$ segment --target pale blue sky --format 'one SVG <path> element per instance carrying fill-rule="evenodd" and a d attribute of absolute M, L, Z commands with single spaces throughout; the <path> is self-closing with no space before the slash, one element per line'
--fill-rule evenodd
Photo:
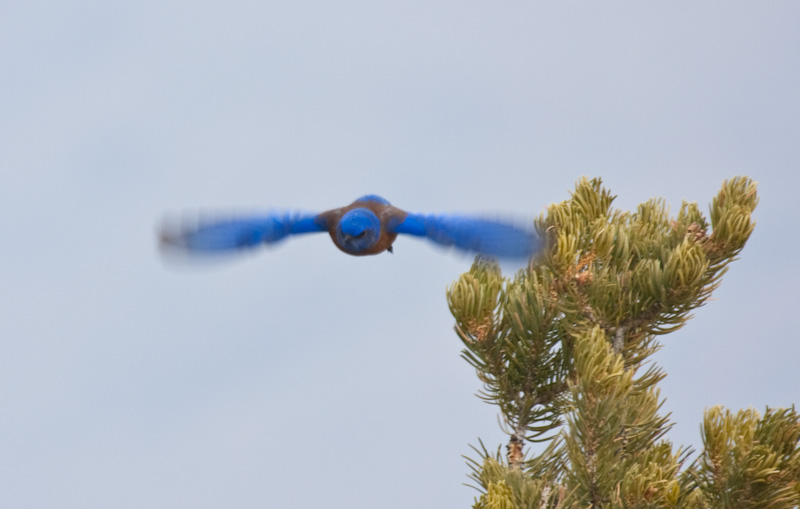
<path fill-rule="evenodd" d="M 460 355 L 443 291 L 472 261 L 413 239 L 400 239 L 393 255 L 359 258 L 344 255 L 324 236 L 304 237 L 230 265 L 179 270 L 163 265 L 154 244 L 154 226 L 166 211 L 269 208 L 325 210 L 374 192 L 411 211 L 491 211 L 533 217 L 551 202 L 563 200 L 579 176 L 602 176 L 625 210 L 653 196 L 664 196 L 676 212 L 682 198 L 708 204 L 724 178 L 746 173 L 761 183 L 756 232 L 711 302 L 682 330 L 668 337 L 657 359 L 670 374 L 661 387 L 676 421 L 673 441 L 699 446 L 702 410 L 714 404 L 760 408 L 800 402 L 796 313 L 800 148 L 800 4 L 793 2 L 554 3 L 465 1 L 355 2 L 105 2 L 67 2 L 0 2 L 0 226 L 2 230 L 0 305 L 0 507 L 26 508 L 468 507 L 475 492 L 461 485 L 468 471 L 461 457 L 480 436 L 490 447 L 506 441 L 497 426 L 495 409 L 473 396 L 480 384 Z"/>

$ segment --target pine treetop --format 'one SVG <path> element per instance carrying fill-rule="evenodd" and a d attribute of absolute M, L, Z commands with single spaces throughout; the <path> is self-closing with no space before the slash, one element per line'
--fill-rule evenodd
<path fill-rule="evenodd" d="M 649 358 L 660 347 L 659 338 L 683 326 L 696 308 L 705 304 L 755 228 L 752 214 L 758 202 L 755 182 L 744 176 L 726 181 L 712 202 L 708 220 L 695 203 L 684 202 L 673 219 L 663 199 L 650 199 L 631 213 L 613 209 L 614 196 L 596 179 L 580 179 L 568 200 L 549 206 L 535 224 L 548 246 L 541 255 L 513 277 L 504 277 L 495 262 L 481 258 L 448 289 L 448 300 L 465 358 L 475 369 L 483 388 L 478 396 L 499 407 L 509 439 L 505 455 L 490 452 L 481 445 L 479 460 L 471 460 L 472 476 L 482 493 L 475 508 L 506 507 L 797 507 L 800 502 L 800 421 L 794 409 L 768 409 L 763 416 L 753 410 L 733 414 L 715 407 L 707 411 L 704 423 L 704 451 L 691 463 L 688 449 L 676 448 L 664 437 L 670 428 L 669 417 L 659 412 L 663 403 L 656 384 L 666 375 Z M 531 458 L 524 447 L 537 440 L 548 444 L 543 452 Z"/>

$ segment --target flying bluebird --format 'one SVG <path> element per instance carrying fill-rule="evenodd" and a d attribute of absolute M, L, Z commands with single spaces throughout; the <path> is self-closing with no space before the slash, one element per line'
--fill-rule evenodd
<path fill-rule="evenodd" d="M 392 252 L 392 245 L 398 234 L 425 237 L 437 244 L 454 247 L 463 251 L 499 258 L 529 258 L 541 248 L 543 242 L 534 231 L 506 222 L 454 215 L 425 215 L 408 213 L 391 205 L 387 200 L 375 195 L 365 195 L 347 206 L 316 214 L 298 213 L 273 213 L 204 222 L 191 227 L 161 227 L 160 234 L 161 246 L 174 248 L 191 253 L 218 253 L 233 252 L 277 242 L 291 235 L 320 232 L 328 232 L 336 246 L 347 254 L 358 256 L 379 254 L 384 251 Z"/>

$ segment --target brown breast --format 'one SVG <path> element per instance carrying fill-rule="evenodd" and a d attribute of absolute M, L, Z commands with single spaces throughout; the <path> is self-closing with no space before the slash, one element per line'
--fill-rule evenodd
<path fill-rule="evenodd" d="M 369 201 L 357 201 L 347 206 L 322 213 L 320 217 L 324 219 L 331 237 L 334 243 L 339 249 L 348 254 L 356 256 L 374 255 L 380 253 L 389 249 L 396 238 L 398 234 L 386 232 L 386 225 L 393 219 L 400 221 L 404 220 L 407 215 L 407 213 L 393 206 Z M 377 242 L 369 248 L 357 253 L 353 253 L 346 251 L 338 241 L 336 235 L 336 229 L 339 221 L 344 214 L 355 208 L 364 208 L 372 211 L 380 219 L 381 225 L 381 231 L 380 236 Z"/>

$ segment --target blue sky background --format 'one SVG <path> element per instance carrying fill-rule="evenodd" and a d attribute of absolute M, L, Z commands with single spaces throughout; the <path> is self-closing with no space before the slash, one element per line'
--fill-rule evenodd
<path fill-rule="evenodd" d="M 602 176 L 625 210 L 653 196 L 664 196 L 676 213 L 682 199 L 708 204 L 724 179 L 745 173 L 761 183 L 756 232 L 714 297 L 683 330 L 666 337 L 657 361 L 670 373 L 662 392 L 677 424 L 670 436 L 675 442 L 698 446 L 702 409 L 715 404 L 759 408 L 800 402 L 797 329 L 798 173 L 800 169 L 800 4 L 793 2 L 550 3 L 465 1 L 87 2 L 0 2 L 0 228 L 2 232 L 0 304 L 0 507 L 22 508 L 468 507 L 475 492 L 465 486 L 469 443 L 505 444 L 493 408 L 473 396 L 480 383 L 460 357 L 444 290 L 472 261 L 411 238 L 399 239 L 394 254 L 359 259 L 341 254 L 324 235 L 301 238 L 231 264 L 191 268 L 166 266 L 154 243 L 154 226 L 167 212 L 274 208 L 326 210 L 373 192 L 412 212 L 499 212 L 533 218 L 549 203 L 562 201 L 579 176 Z"/>

